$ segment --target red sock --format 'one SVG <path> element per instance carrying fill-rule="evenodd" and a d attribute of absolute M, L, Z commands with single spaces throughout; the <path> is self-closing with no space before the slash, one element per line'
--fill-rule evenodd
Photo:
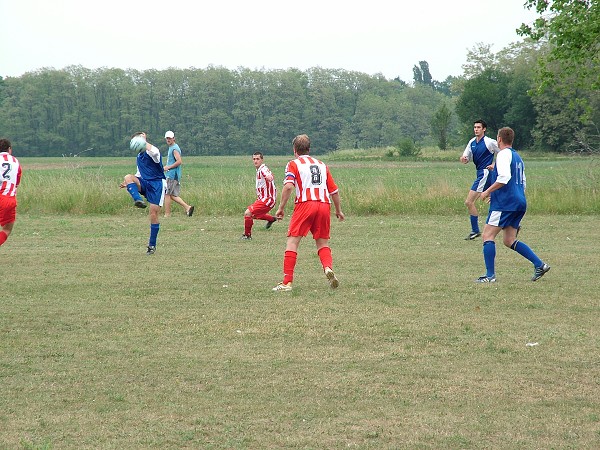
<path fill-rule="evenodd" d="M 324 269 L 327 267 L 332 268 L 332 258 L 331 249 L 328 247 L 322 247 L 318 252 L 319 257 Z"/>
<path fill-rule="evenodd" d="M 244 234 L 250 237 L 253 224 L 253 220 L 252 217 L 244 216 L 244 230 L 245 228 Z"/>
<path fill-rule="evenodd" d="M 286 284 L 293 281 L 295 267 L 297 259 L 297 253 L 293 251 L 285 251 L 284 257 L 284 261 L 283 265 L 284 273 L 283 283 Z"/>
<path fill-rule="evenodd" d="M 7 240 L 8 236 L 5 231 L 0 231 L 0 246 Z"/>

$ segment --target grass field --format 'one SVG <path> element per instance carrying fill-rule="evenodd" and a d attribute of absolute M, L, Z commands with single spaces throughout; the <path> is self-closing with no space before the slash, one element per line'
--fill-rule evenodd
<path fill-rule="evenodd" d="M 474 164 L 459 164 L 456 152 L 454 161 L 413 161 L 391 160 L 380 157 L 357 159 L 344 154 L 335 154 L 326 159 L 340 188 L 346 211 L 352 215 L 426 214 L 447 215 L 465 214 L 464 198 L 474 179 Z M 19 207 L 21 212 L 35 214 L 122 214 L 130 208 L 131 200 L 125 191 L 118 189 L 124 175 L 135 172 L 135 158 L 27 158 L 22 161 L 25 171 L 23 184 L 19 192 Z M 539 158 L 525 159 L 530 213 L 559 214 L 600 214 L 600 160 L 578 157 L 557 159 Z M 249 157 L 189 157 L 184 160 L 182 188 L 182 196 L 187 203 L 196 205 L 198 212 L 208 215 L 239 215 L 255 198 L 253 191 L 255 172 Z M 267 155 L 265 161 L 279 180 L 283 180 L 285 165 L 289 158 L 280 156 L 272 157 Z"/>
<path fill-rule="evenodd" d="M 0 448 L 594 448 L 600 446 L 598 294 L 597 216 L 537 216 L 526 218 L 522 236 L 552 267 L 552 271 L 537 283 L 529 282 L 532 266 L 510 250 L 498 247 L 498 283 L 484 286 L 472 282 L 483 270 L 480 242 L 464 242 L 464 217 L 406 216 L 349 217 L 346 222 L 334 224 L 332 246 L 341 286 L 336 292 L 329 289 L 310 240 L 301 246 L 294 292 L 273 294 L 269 289 L 280 281 L 285 224 L 275 224 L 271 230 L 256 229 L 253 242 L 239 242 L 241 219 L 233 217 L 181 216 L 163 220 L 158 251 L 152 258 L 143 254 L 148 229 L 144 212 L 131 211 L 121 217 L 85 216 L 21 216 L 17 230 L 1 250 L 5 271 L 0 320 Z"/>
<path fill-rule="evenodd" d="M 468 229 L 462 203 L 466 187 L 460 165 L 429 168 L 434 185 L 441 186 L 440 173 L 454 166 L 456 177 L 446 177 L 447 192 L 420 211 L 427 182 L 402 200 L 406 210 L 369 214 L 345 191 L 347 221 L 333 223 L 331 247 L 341 288 L 329 290 L 310 239 L 301 244 L 294 288 L 292 293 L 274 293 L 269 290 L 280 281 L 287 220 L 267 230 L 257 223 L 253 241 L 241 242 L 243 208 L 252 200 L 252 162 L 238 171 L 225 159 L 222 164 L 197 163 L 190 174 L 224 174 L 227 186 L 241 185 L 237 200 L 218 196 L 219 185 L 210 177 L 189 181 L 187 191 L 201 207 L 191 219 L 178 210 L 170 219 L 162 219 L 157 254 L 145 256 L 149 228 L 146 211 L 132 208 L 126 193 L 115 188 L 125 165 L 120 161 L 84 162 L 73 186 L 85 178 L 91 182 L 71 195 L 72 205 L 62 210 L 42 181 L 53 177 L 61 192 L 72 185 L 60 162 L 28 161 L 14 233 L 0 250 L 4 271 L 0 310 L 0 448 L 50 449 L 113 448 L 309 448 L 523 448 L 600 448 L 600 371 L 598 215 L 585 199 L 568 199 L 583 192 L 597 200 L 597 175 L 578 184 L 579 162 L 533 162 L 530 179 L 545 183 L 547 171 L 572 182 L 571 191 L 558 193 L 555 200 L 569 208 L 586 206 L 584 213 L 554 214 L 535 211 L 525 217 L 520 237 L 553 267 L 539 282 L 531 283 L 532 266 L 514 252 L 498 245 L 496 284 L 480 286 L 472 281 L 484 272 L 480 241 L 463 241 Z M 393 179 L 408 189 L 428 168 L 400 168 L 402 162 L 378 179 L 385 196 L 395 189 Z M 364 182 L 366 174 L 352 163 L 336 162 L 339 183 L 354 191 L 351 175 Z M 102 213 L 78 213 L 86 208 L 106 208 Z M 91 197 L 107 205 L 86 205 Z M 540 189 L 536 201 L 547 201 Z"/>

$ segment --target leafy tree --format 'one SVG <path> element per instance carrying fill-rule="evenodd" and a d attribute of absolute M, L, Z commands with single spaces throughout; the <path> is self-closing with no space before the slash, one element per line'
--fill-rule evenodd
<path fill-rule="evenodd" d="M 491 50 L 491 45 L 478 42 L 467 52 L 467 62 L 462 66 L 463 72 L 463 76 L 468 79 L 481 75 L 485 71 L 489 69 L 496 69 L 498 65 L 497 57 Z"/>
<path fill-rule="evenodd" d="M 448 134 L 451 123 L 452 113 L 446 102 L 443 102 L 432 117 L 431 126 L 432 124 L 432 133 L 437 138 L 438 144 L 437 144 L 440 150 L 446 150 L 448 147 Z"/>
<path fill-rule="evenodd" d="M 527 0 L 524 5 L 529 9 L 535 8 L 536 12 L 541 15 L 533 24 L 522 24 L 518 31 L 521 35 L 530 37 L 536 41 L 547 41 L 550 46 L 550 52 L 540 61 L 543 84 L 555 83 L 561 79 L 568 79 L 579 87 L 585 86 L 590 83 L 593 89 L 600 89 L 600 21 L 600 3 L 596 0 Z M 549 66 L 557 62 L 561 70 L 553 70 Z"/>
<path fill-rule="evenodd" d="M 464 85 L 464 90 L 457 102 L 456 109 L 456 113 L 464 124 L 472 124 L 475 119 L 484 119 L 488 125 L 488 132 L 492 133 L 496 132 L 499 128 L 505 125 L 504 121 L 504 117 L 509 107 L 507 95 L 509 79 L 507 74 L 497 69 L 485 69 L 482 73 L 466 81 Z"/>
<path fill-rule="evenodd" d="M 433 79 L 430 72 L 429 65 L 427 61 L 419 61 L 419 66 L 413 66 L 413 77 L 415 84 L 422 84 L 430 86 L 433 86 Z"/>

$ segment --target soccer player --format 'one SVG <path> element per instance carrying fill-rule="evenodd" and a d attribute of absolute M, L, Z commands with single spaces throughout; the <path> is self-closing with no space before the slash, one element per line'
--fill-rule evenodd
<path fill-rule="evenodd" d="M 310 140 L 306 133 L 295 137 L 292 142 L 295 159 L 286 164 L 284 185 L 279 206 L 276 212 L 277 219 L 281 220 L 284 216 L 284 208 L 293 191 L 295 191 L 295 203 L 289 226 L 283 265 L 284 274 L 282 282 L 272 289 L 275 291 L 291 291 L 297 257 L 297 250 L 301 240 L 310 230 L 315 241 L 318 255 L 326 277 L 329 281 L 330 285 L 334 289 L 338 287 L 339 282 L 332 269 L 333 264 L 331 250 L 329 246 L 330 230 L 330 212 L 332 200 L 335 207 L 336 216 L 341 222 L 345 218 L 341 209 L 338 188 L 327 166 L 322 162 L 310 156 Z"/>
<path fill-rule="evenodd" d="M 468 143 L 460 159 L 463 164 L 467 164 L 471 159 L 476 167 L 476 178 L 471 187 L 465 200 L 465 204 L 470 215 L 471 232 L 464 240 L 473 240 L 481 235 L 478 222 L 478 211 L 475 205 L 475 201 L 479 198 L 482 192 L 489 187 L 489 171 L 493 166 L 493 161 L 494 155 L 499 149 L 496 141 L 486 136 L 485 133 L 487 126 L 483 120 L 476 120 L 473 125 L 475 136 Z"/>
<path fill-rule="evenodd" d="M 180 182 L 182 174 L 182 159 L 180 147 L 175 141 L 175 136 L 173 131 L 167 131 L 165 134 L 165 139 L 168 145 L 167 164 L 164 168 L 167 182 L 167 191 L 164 202 L 165 212 L 165 217 L 171 217 L 171 204 L 173 200 L 184 208 L 187 216 L 190 217 L 193 215 L 195 207 L 187 204 L 180 196 L 181 187 Z"/>
<path fill-rule="evenodd" d="M 119 187 L 126 188 L 134 201 L 134 206 L 141 208 L 146 208 L 147 206 L 141 195 L 144 195 L 150 205 L 150 236 L 146 254 L 149 255 L 155 254 L 157 238 L 160 228 L 159 217 L 161 208 L 163 204 L 166 192 L 167 185 L 160 153 L 159 149 L 146 141 L 146 148 L 139 151 L 137 158 L 137 171 L 135 175 L 127 174 Z M 131 137 L 141 136 L 145 141 L 147 137 L 145 132 L 137 132 Z"/>
<path fill-rule="evenodd" d="M 517 236 L 521 221 L 525 214 L 527 205 L 525 195 L 526 179 L 524 169 L 524 164 L 519 154 L 512 147 L 514 139 L 514 132 L 511 128 L 505 127 L 498 131 L 497 142 L 500 150 L 496 158 L 496 164 L 491 176 L 494 183 L 481 194 L 482 200 L 490 202 L 488 217 L 483 233 L 483 253 L 486 270 L 486 275 L 479 277 L 476 281 L 482 283 L 496 282 L 495 269 L 495 259 L 496 253 L 495 238 L 502 229 L 504 245 L 515 251 L 534 264 L 534 273 L 531 280 L 536 281 L 550 270 L 550 266 L 542 261 L 525 243 L 517 240 Z"/>
<path fill-rule="evenodd" d="M 16 192 L 21 180 L 22 173 L 22 169 L 19 162 L 12 154 L 12 146 L 10 141 L 6 139 L 0 139 L 0 241 L 0 246 L 4 244 L 11 233 L 16 219 L 16 209 L 17 205 Z"/>
<path fill-rule="evenodd" d="M 257 197 L 256 201 L 245 210 L 244 217 L 244 233 L 241 237 L 242 240 L 252 240 L 252 228 L 254 223 L 254 219 L 267 221 L 265 228 L 270 229 L 272 225 L 277 219 L 268 213 L 276 203 L 277 192 L 273 174 L 264 163 L 264 155 L 260 152 L 255 152 L 252 156 L 254 166 L 256 170 L 256 191 Z"/>

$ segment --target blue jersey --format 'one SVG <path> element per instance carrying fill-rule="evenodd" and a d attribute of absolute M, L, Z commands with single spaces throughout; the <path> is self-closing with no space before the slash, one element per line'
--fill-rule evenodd
<path fill-rule="evenodd" d="M 526 181 L 523 161 L 518 153 L 513 148 L 505 148 L 498 153 L 496 160 L 496 164 L 492 173 L 492 183 L 497 182 L 504 184 L 504 186 L 491 193 L 490 211 L 526 211 L 527 206 L 525 194 Z"/>
<path fill-rule="evenodd" d="M 174 143 L 174 144 L 170 146 L 168 150 L 167 161 L 167 166 L 172 166 L 176 161 L 176 159 L 173 152 L 177 151 L 181 156 L 181 151 L 178 144 Z M 166 172 L 166 176 L 168 179 L 181 180 L 181 163 L 179 166 L 170 169 Z"/>
<path fill-rule="evenodd" d="M 494 154 L 499 151 L 496 141 L 486 136 L 477 141 L 476 137 L 472 138 L 468 143 L 463 154 L 465 156 L 472 160 L 476 167 L 477 171 L 481 171 L 493 163 Z"/>
<path fill-rule="evenodd" d="M 148 181 L 165 179 L 164 170 L 159 150 L 156 147 L 152 146 L 151 150 L 145 150 L 137 154 L 137 167 L 138 171 L 136 175 Z"/>

